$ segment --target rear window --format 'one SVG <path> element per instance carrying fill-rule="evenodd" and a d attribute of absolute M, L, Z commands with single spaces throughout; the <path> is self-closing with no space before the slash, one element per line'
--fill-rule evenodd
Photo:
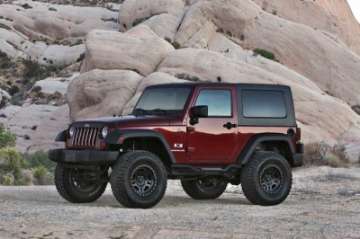
<path fill-rule="evenodd" d="M 287 113 L 284 94 L 282 91 L 260 90 L 243 90 L 242 95 L 242 102 L 243 116 L 246 118 L 287 118 Z"/>

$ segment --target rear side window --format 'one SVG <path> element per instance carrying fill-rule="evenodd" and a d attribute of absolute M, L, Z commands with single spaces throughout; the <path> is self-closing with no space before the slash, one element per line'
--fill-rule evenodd
<path fill-rule="evenodd" d="M 246 118 L 287 118 L 287 112 L 284 93 L 282 91 L 262 90 L 243 90 L 242 95 L 243 116 Z"/>
<path fill-rule="evenodd" d="M 229 90 L 201 90 L 196 102 L 196 105 L 207 105 L 208 107 L 208 116 L 211 117 L 230 117 L 232 116 L 231 101 L 231 91 Z"/>

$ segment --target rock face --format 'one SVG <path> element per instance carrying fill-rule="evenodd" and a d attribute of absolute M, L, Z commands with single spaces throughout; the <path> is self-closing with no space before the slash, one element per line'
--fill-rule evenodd
<path fill-rule="evenodd" d="M 331 145 L 349 140 L 360 139 L 359 129 L 360 117 L 349 107 L 360 102 L 360 84 L 356 77 L 360 72 L 360 59 L 341 40 L 327 32 L 320 31 L 294 20 L 281 18 L 265 11 L 255 3 L 249 0 L 188 1 L 185 7 L 177 1 L 154 1 L 150 2 L 138 0 L 136 1 L 125 1 L 120 8 L 119 19 L 121 31 L 128 31 L 124 33 L 118 33 L 102 31 L 96 35 L 94 31 L 88 35 L 86 56 L 83 66 L 84 71 L 95 68 L 104 69 L 134 69 L 144 76 L 137 84 L 134 95 L 126 103 L 124 99 L 116 110 L 126 114 L 131 111 L 144 87 L 148 85 L 184 81 L 239 82 L 284 84 L 292 86 L 299 125 L 303 128 L 305 142 L 315 142 L 324 140 Z M 153 61 L 146 61 L 141 57 L 135 56 L 134 52 L 150 51 L 164 45 L 163 39 L 169 31 L 159 31 L 148 24 L 162 14 L 182 17 L 181 24 L 178 25 L 174 35 L 168 39 L 176 48 L 189 47 L 185 49 L 174 50 L 169 48 Z M 269 60 L 255 54 L 250 49 L 261 48 L 274 52 L 280 63 Z M 151 34 L 152 41 L 151 48 L 140 50 L 138 41 Z M 138 62 L 142 66 L 134 65 L 135 58 Z M 102 98 L 101 102 L 108 102 L 108 98 Z M 70 85 L 69 92 L 76 86 Z M 82 117 L 92 115 L 86 112 Z M 111 113 L 103 111 L 105 116 Z"/>
<path fill-rule="evenodd" d="M 66 95 L 68 86 L 71 81 L 79 75 L 77 73 L 67 78 L 62 77 L 58 77 L 54 78 L 50 77 L 43 80 L 37 81 L 34 85 L 32 90 L 39 90 L 41 93 L 50 95 L 53 94 L 57 93 L 57 92 L 64 96 Z"/>
<path fill-rule="evenodd" d="M 100 31 L 98 30 L 90 32 L 87 38 L 86 45 L 87 50 L 85 59 L 80 72 L 85 72 L 94 69 L 116 69 L 133 70 L 143 75 L 147 75 L 154 71 L 157 66 L 164 57 L 168 53 L 174 49 L 169 43 L 158 37 L 148 26 L 140 26 L 130 30 L 129 32 L 125 33 L 110 31 Z"/>
<path fill-rule="evenodd" d="M 360 102 L 360 81 L 356 80 L 359 72 L 360 58 L 348 49 L 342 42 L 338 42 L 321 31 L 317 31 L 307 26 L 285 20 L 261 10 L 261 8 L 250 0 L 239 1 L 235 0 L 218 0 L 216 1 L 200 1 L 190 8 L 175 38 L 176 42 L 183 46 L 193 47 L 206 48 L 211 40 L 216 34 L 216 32 L 222 32 L 236 42 L 245 48 L 253 49 L 260 48 L 273 52 L 278 60 L 290 68 L 310 79 L 320 86 L 326 92 L 344 100 L 353 106 Z"/>
<path fill-rule="evenodd" d="M 354 17 L 350 8 L 346 1 L 340 0 L 325 0 L 309 1 L 287 0 L 252 0 L 255 2 L 264 10 L 272 14 L 291 21 L 301 23 L 312 27 L 315 29 L 323 30 L 333 34 L 349 46 L 354 51 L 358 54 L 360 54 L 360 26 Z"/>
<path fill-rule="evenodd" d="M 16 135 L 17 139 L 16 146 L 21 151 L 28 151 L 47 150 L 51 147 L 57 147 L 61 145 L 55 143 L 54 140 L 58 132 L 66 128 L 69 121 L 69 115 L 68 106 L 66 105 L 60 107 L 45 105 L 33 105 L 15 106 L 9 106 L 0 110 L 0 116 L 1 114 L 0 122 L 8 127 L 10 131 Z"/>
<path fill-rule="evenodd" d="M 59 66 L 65 66 L 69 65 L 78 61 L 80 57 L 84 52 L 86 47 L 82 44 L 71 46 L 55 44 L 49 45 L 43 42 L 31 42 L 30 39 L 25 36 L 19 34 L 15 32 L 0 28 L 0 51 L 5 53 L 9 56 L 13 58 L 18 58 L 18 57 L 35 61 L 41 64 Z"/>
<path fill-rule="evenodd" d="M 79 7 L 22 0 L 0 6 L 0 50 L 12 57 L 31 57 L 42 64 L 69 65 L 81 61 L 81 73 L 69 84 L 66 95 L 70 110 L 70 120 L 130 113 L 144 88 L 153 84 L 196 81 L 225 82 L 241 82 L 290 85 L 293 91 L 298 122 L 303 131 L 303 137 L 306 143 L 324 141 L 332 145 L 343 144 L 351 158 L 359 157 L 360 147 L 360 116 L 353 111 L 354 107 L 360 105 L 360 56 L 360 28 L 345 1 L 325 0 L 312 1 L 282 0 L 152 0 L 122 0 L 118 12 L 99 7 Z M 55 88 L 63 94 L 65 85 L 60 82 L 55 83 L 46 79 L 35 84 L 45 92 L 54 92 Z M 258 48 L 274 54 L 275 61 L 267 59 L 253 52 Z M 14 110 L 20 115 L 35 106 L 29 105 Z M 3 120 L 9 124 L 14 121 L 14 116 Z M 18 128 L 12 127 L 19 135 L 24 134 Z M 12 111 L 14 106 L 8 106 L 3 110 Z M 58 112 L 55 107 L 48 113 Z"/>
<path fill-rule="evenodd" d="M 136 0 L 134 1 L 125 1 L 123 5 L 121 6 L 119 14 L 120 30 L 125 31 L 141 23 L 150 27 L 156 34 L 165 39 L 173 40 L 184 13 L 184 0 L 156 0 L 150 1 Z"/>
<path fill-rule="evenodd" d="M 69 38 L 75 38 L 83 36 L 93 29 L 114 29 L 117 27 L 116 22 L 116 13 L 113 12 L 104 8 L 94 7 L 79 7 L 67 5 L 44 4 L 40 2 L 25 0 L 18 0 L 20 1 L 15 1 L 11 4 L 3 4 L 1 7 L 0 13 L 3 17 L 3 20 L 7 21 L 9 27 L 12 27 L 24 35 L 28 36 L 33 40 L 44 40 L 45 37 L 48 40 L 61 40 Z"/>
<path fill-rule="evenodd" d="M 121 114 L 123 107 L 131 98 L 135 94 L 136 88 L 141 78 L 141 76 L 135 72 L 127 70 L 93 70 L 82 74 L 77 78 L 73 80 L 69 86 L 67 97 L 70 108 L 71 119 L 77 119 L 102 116 L 107 115 L 117 115 Z"/>
<path fill-rule="evenodd" d="M 100 7 L 79 7 L 68 5 L 45 4 L 40 2 L 25 0 L 19 1 L 15 1 L 11 4 L 0 4 L 0 51 L 7 53 L 10 57 L 22 57 L 37 61 L 42 64 L 47 64 L 59 66 L 69 65 L 77 61 L 85 49 L 82 40 L 89 31 L 93 29 L 117 29 L 117 13 Z"/>

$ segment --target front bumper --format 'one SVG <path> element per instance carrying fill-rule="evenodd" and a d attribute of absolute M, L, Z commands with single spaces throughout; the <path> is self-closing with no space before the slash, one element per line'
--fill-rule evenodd
<path fill-rule="evenodd" d="M 109 151 L 87 150 L 78 150 L 58 149 L 54 149 L 49 151 L 49 159 L 57 163 L 69 163 L 87 165 L 109 165 L 118 160 L 119 152 L 115 151 Z"/>

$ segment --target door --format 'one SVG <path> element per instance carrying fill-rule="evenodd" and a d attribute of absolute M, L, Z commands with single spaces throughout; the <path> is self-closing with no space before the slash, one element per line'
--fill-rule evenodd
<path fill-rule="evenodd" d="M 191 125 L 189 119 L 187 123 L 188 150 L 189 158 L 193 164 L 226 164 L 231 160 L 234 152 L 237 138 L 237 110 L 234 104 L 235 90 L 230 87 L 223 87 L 219 88 L 199 88 L 195 93 L 196 97 L 191 106 L 202 105 L 208 105 L 208 118 L 199 118 L 198 123 Z"/>

